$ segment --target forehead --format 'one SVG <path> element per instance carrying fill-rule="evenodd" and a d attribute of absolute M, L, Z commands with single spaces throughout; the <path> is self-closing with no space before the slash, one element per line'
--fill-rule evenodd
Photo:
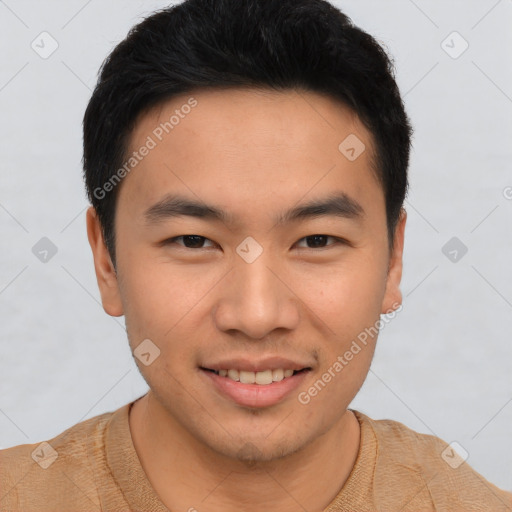
<path fill-rule="evenodd" d="M 280 201 L 290 202 L 332 191 L 336 188 L 364 202 L 383 204 L 383 193 L 371 167 L 373 144 L 371 135 L 352 110 L 327 96 L 305 91 L 278 91 L 259 89 L 221 89 L 217 90 L 201 90 L 177 96 L 157 106 L 140 116 L 132 133 L 127 157 L 145 147 L 151 147 L 124 180 L 120 193 L 136 209 L 158 201 L 166 193 L 179 191 L 197 199 L 216 198 L 216 204 L 228 206 L 235 210 L 254 205 L 278 206 Z M 274 201 L 269 204 L 269 193 Z"/>

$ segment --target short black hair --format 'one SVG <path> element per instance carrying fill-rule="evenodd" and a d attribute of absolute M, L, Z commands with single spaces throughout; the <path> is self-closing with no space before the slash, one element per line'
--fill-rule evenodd
<path fill-rule="evenodd" d="M 325 94 L 351 108 L 371 133 L 375 150 L 371 156 L 372 168 L 383 188 L 385 198 L 389 246 L 393 246 L 395 230 L 408 189 L 408 169 L 412 130 L 395 80 L 393 62 L 381 45 L 371 36 L 353 24 L 350 18 L 325 0 L 186 0 L 179 4 L 157 11 L 132 28 L 125 39 L 116 46 L 100 67 L 98 81 L 83 118 L 84 142 L 83 163 L 87 194 L 98 215 L 107 248 L 115 266 L 115 242 L 114 221 L 118 186 L 104 186 L 125 175 L 117 173 L 126 161 L 132 131 L 140 115 L 176 95 L 199 89 L 224 88 L 266 88 L 279 91 L 300 90 Z"/>

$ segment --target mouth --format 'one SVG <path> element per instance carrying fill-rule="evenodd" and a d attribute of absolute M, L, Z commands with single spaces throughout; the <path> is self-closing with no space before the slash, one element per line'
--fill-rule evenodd
<path fill-rule="evenodd" d="M 313 370 L 310 366 L 298 369 L 286 368 L 269 368 L 265 370 L 253 371 L 233 368 L 225 369 L 215 369 L 203 367 L 199 367 L 201 375 L 209 389 L 224 399 L 239 406 L 251 408 L 264 408 L 280 404 L 303 384 L 308 374 Z"/>
<path fill-rule="evenodd" d="M 311 370 L 310 366 L 299 370 L 279 368 L 275 369 L 269 369 L 257 372 L 234 369 L 225 369 L 217 370 L 201 367 L 202 370 L 216 374 L 217 376 L 229 379 L 235 382 L 239 382 L 243 384 L 254 384 L 263 386 L 282 381 L 300 373 L 303 373 Z"/>

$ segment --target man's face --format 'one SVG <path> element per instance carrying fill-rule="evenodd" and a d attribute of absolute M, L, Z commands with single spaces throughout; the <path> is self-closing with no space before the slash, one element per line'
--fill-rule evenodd
<path fill-rule="evenodd" d="M 237 90 L 203 91 L 178 97 L 141 116 L 131 137 L 130 152 L 155 144 L 120 185 L 115 221 L 117 273 L 99 278 L 104 306 L 109 315 L 125 315 L 131 350 L 150 339 L 147 361 L 154 359 L 153 343 L 161 352 L 148 366 L 135 359 L 167 422 L 217 452 L 238 459 L 252 445 L 253 457 L 268 460 L 297 451 L 337 425 L 365 379 L 373 355 L 376 338 L 370 336 L 350 360 L 336 366 L 364 330 L 374 327 L 381 315 L 400 304 L 401 246 L 394 260 L 388 249 L 384 193 L 369 167 L 372 142 L 369 133 L 350 110 L 328 98 L 312 93 Z M 314 202 L 325 202 L 336 196 L 348 198 L 359 205 L 337 202 L 337 208 L 315 208 L 294 216 L 285 214 Z M 184 200 L 224 212 L 224 218 L 207 215 L 197 206 L 175 213 Z M 168 133 L 157 128 L 178 111 L 179 120 Z M 238 369 L 241 380 L 256 378 L 265 385 L 236 382 Z M 182 108 L 192 95 L 197 102 L 193 108 Z M 226 377 L 211 370 L 233 370 Z M 293 376 L 284 378 L 282 370 L 295 370 Z M 348 147 L 338 147 L 350 135 Z M 354 160 L 362 144 L 367 148 Z M 399 226 L 403 235 L 404 217 Z"/>

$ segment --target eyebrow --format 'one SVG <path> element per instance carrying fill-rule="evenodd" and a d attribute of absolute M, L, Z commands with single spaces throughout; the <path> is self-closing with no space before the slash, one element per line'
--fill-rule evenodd
<path fill-rule="evenodd" d="M 365 216 L 365 212 L 361 204 L 344 192 L 337 192 L 325 198 L 317 199 L 296 206 L 277 216 L 274 224 L 279 225 L 290 223 L 295 221 L 327 216 L 334 216 L 353 220 L 361 222 Z M 173 194 L 169 194 L 147 209 L 143 214 L 147 224 L 156 224 L 171 218 L 186 216 L 214 221 L 218 221 L 228 224 L 233 224 L 233 218 L 231 214 L 217 207 L 182 196 Z"/>

